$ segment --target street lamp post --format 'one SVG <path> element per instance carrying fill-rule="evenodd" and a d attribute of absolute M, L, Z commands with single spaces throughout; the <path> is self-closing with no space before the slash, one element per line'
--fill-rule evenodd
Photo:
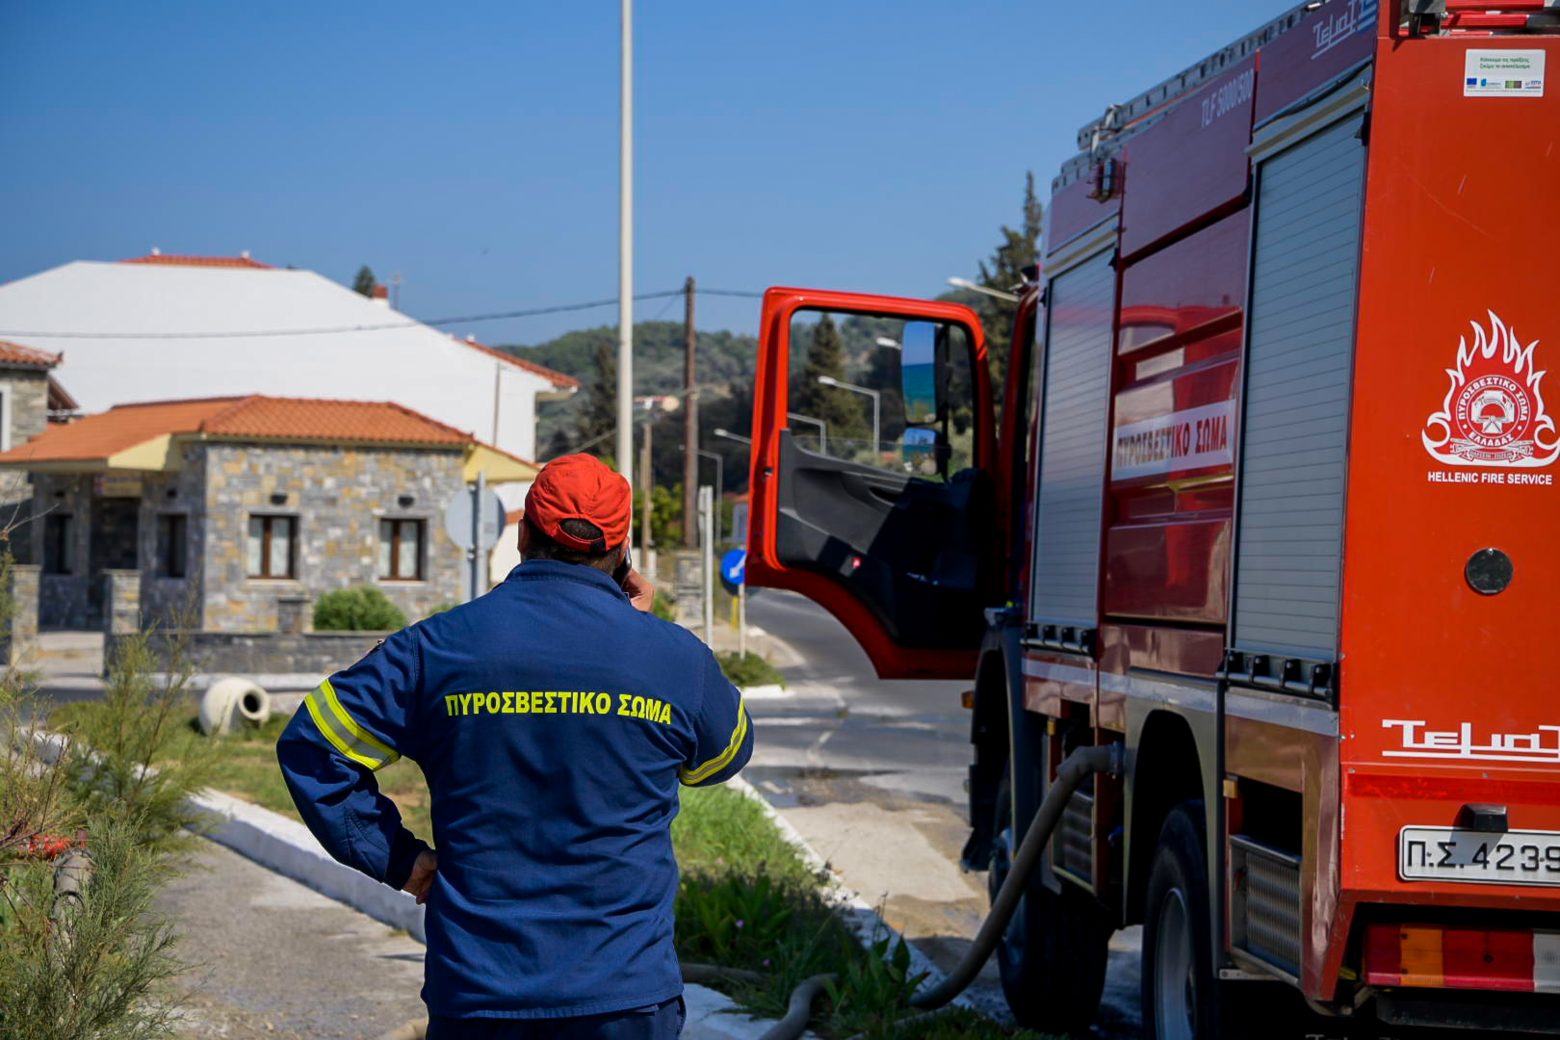
<path fill-rule="evenodd" d="M 947 278 L 947 284 L 953 287 L 973 291 L 1009 302 L 1017 302 L 1021 298 L 1017 295 L 989 288 L 960 277 L 955 276 Z"/>
<path fill-rule="evenodd" d="M 633 309 L 633 173 L 632 54 L 633 32 L 632 0 L 621 0 L 620 107 L 619 317 L 616 404 L 616 463 L 619 473 L 632 474 L 633 446 L 633 378 L 632 369 Z"/>
<path fill-rule="evenodd" d="M 752 442 L 751 438 L 730 432 L 722 428 L 717 428 L 712 431 L 715 437 L 731 440 L 751 446 Z"/>
<path fill-rule="evenodd" d="M 799 421 L 818 426 L 820 433 L 820 453 L 827 455 L 826 424 L 821 420 L 792 412 L 787 412 L 788 419 L 794 422 Z"/>
<path fill-rule="evenodd" d="M 902 350 L 904 345 L 899 341 L 885 336 L 880 336 L 875 339 L 876 344 L 879 348 Z"/>
<path fill-rule="evenodd" d="M 872 452 L 875 456 L 881 449 L 880 426 L 880 402 L 881 392 L 876 390 L 841 381 L 831 376 L 824 375 L 818 377 L 817 381 L 822 385 L 852 391 L 870 397 L 872 401 L 873 411 L 873 445 Z"/>

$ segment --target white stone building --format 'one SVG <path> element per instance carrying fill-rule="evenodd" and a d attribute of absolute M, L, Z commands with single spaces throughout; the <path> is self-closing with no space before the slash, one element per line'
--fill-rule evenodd
<path fill-rule="evenodd" d="M 311 271 L 275 268 L 248 258 L 153 255 L 120 262 L 78 261 L 0 285 L 0 337 L 64 356 L 54 373 L 87 412 L 100 412 L 116 405 L 162 400 L 247 394 L 398 402 L 527 460 L 536 458 L 536 401 L 569 396 L 580 386 L 572 377 L 445 333 L 392 310 L 384 298 L 370 299 Z M 508 506 L 522 505 L 524 485 L 498 488 Z"/>

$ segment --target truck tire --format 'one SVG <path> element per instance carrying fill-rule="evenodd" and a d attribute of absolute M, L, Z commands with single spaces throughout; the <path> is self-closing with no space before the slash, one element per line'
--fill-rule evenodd
<path fill-rule="evenodd" d="M 1209 894 L 1202 801 L 1187 801 L 1173 808 L 1162 825 L 1146 891 L 1142 954 L 1142 1013 L 1145 1040 L 1203 1040 L 1217 1036 L 1215 986 L 1209 929 Z"/>
<path fill-rule="evenodd" d="M 1055 1033 L 1085 1033 L 1096 1016 L 1103 988 L 1111 927 L 1090 894 L 1063 880 L 1061 893 L 1051 892 L 1033 876 L 996 950 L 1003 992 L 1016 1021 L 1026 1028 Z M 998 791 L 994 817 L 992 853 L 987 887 L 993 900 L 1008 875 L 1014 848 L 1009 778 L 1004 777 Z"/>
<path fill-rule="evenodd" d="M 1308 1010 L 1296 991 L 1286 983 L 1257 981 L 1222 982 L 1216 975 L 1208 923 L 1210 893 L 1205 849 L 1205 803 L 1198 800 L 1184 802 L 1171 811 L 1162 827 L 1146 893 L 1142 948 L 1141 1001 L 1145 1040 L 1186 1040 L 1301 1037 L 1307 1035 L 1336 1035 L 1342 1031 L 1336 1020 L 1320 1020 Z"/>

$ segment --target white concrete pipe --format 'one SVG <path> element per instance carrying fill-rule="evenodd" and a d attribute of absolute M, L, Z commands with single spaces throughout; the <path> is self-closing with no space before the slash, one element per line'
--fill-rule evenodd
<path fill-rule="evenodd" d="M 199 712 L 199 722 L 202 732 L 207 735 L 226 735 L 235 728 L 257 728 L 265 724 L 271 713 L 270 696 L 263 688 L 250 680 L 239 677 L 229 677 L 217 681 L 208 688 L 202 699 Z"/>

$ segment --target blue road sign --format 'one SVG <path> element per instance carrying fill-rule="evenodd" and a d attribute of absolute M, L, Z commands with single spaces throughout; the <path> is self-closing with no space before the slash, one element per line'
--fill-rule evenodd
<path fill-rule="evenodd" d="M 727 584 L 733 586 L 739 586 L 744 583 L 746 558 L 747 554 L 745 548 L 735 548 L 724 554 L 721 561 L 720 570 L 723 581 Z"/>

